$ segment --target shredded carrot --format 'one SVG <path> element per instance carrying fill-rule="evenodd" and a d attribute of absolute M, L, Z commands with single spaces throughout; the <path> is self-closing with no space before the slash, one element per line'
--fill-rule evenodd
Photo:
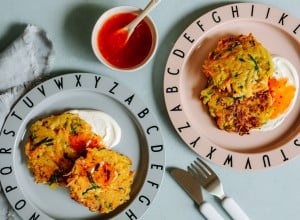
<path fill-rule="evenodd" d="M 96 167 L 92 175 L 95 182 L 103 186 L 106 186 L 112 182 L 115 177 L 116 179 L 117 172 L 115 168 L 110 164 L 106 162 L 104 162 L 104 163 L 100 165 L 100 167 L 96 169 Z"/>
<path fill-rule="evenodd" d="M 273 99 L 273 105 L 272 103 L 273 112 L 270 118 L 273 119 L 277 118 L 277 117 L 285 112 L 288 108 L 295 94 L 295 90 L 296 90 L 295 86 L 288 84 L 288 80 L 287 78 L 283 78 L 277 79 L 272 77 L 269 81 L 269 87 L 271 95 Z"/>

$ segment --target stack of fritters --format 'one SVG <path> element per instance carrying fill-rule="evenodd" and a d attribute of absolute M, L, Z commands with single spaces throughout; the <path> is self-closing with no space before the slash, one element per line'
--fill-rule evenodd
<path fill-rule="evenodd" d="M 70 197 L 94 211 L 102 213 L 108 213 L 127 201 L 128 201 L 134 174 L 130 169 L 132 163 L 130 158 L 112 150 L 107 149 L 101 137 L 92 132 L 91 126 L 76 114 L 68 113 L 63 113 L 58 115 L 53 115 L 34 122 L 30 128 L 30 134 L 25 149 L 25 153 L 28 159 L 28 166 L 33 173 L 36 182 L 41 183 L 48 184 L 53 187 L 58 185 L 70 188 Z"/>
<path fill-rule="evenodd" d="M 219 40 L 217 46 L 213 51 L 209 53 L 208 58 L 204 61 L 203 70 L 208 79 L 207 87 L 201 91 L 201 98 L 204 104 L 208 106 L 210 115 L 216 119 L 217 124 L 220 129 L 230 132 L 237 132 L 242 135 L 248 133 L 251 129 L 260 127 L 268 121 L 272 112 L 271 106 L 272 104 L 272 97 L 269 91 L 268 82 L 273 74 L 273 67 L 272 58 L 269 52 L 254 38 L 252 34 L 244 35 L 232 36 Z"/>

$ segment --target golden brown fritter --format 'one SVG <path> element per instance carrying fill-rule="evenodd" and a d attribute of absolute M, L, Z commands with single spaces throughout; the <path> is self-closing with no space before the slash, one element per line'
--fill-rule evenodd
<path fill-rule="evenodd" d="M 219 128 L 231 132 L 237 132 L 240 134 L 247 134 L 251 129 L 260 127 L 268 121 L 272 112 L 271 106 L 272 104 L 272 97 L 269 91 L 268 83 L 273 74 L 273 67 L 272 58 L 269 52 L 254 38 L 252 34 L 244 35 L 232 36 L 219 40 L 217 46 L 208 56 L 203 65 L 203 72 L 208 78 L 208 83 L 206 88 L 201 91 L 200 99 L 208 106 L 210 115 L 215 118 Z"/>
<path fill-rule="evenodd" d="M 88 150 L 86 157 L 82 157 L 76 160 L 72 170 L 69 175 L 68 182 L 68 186 L 70 190 L 70 197 L 89 208 L 92 211 L 96 211 L 102 213 L 107 213 L 112 211 L 119 206 L 129 200 L 130 196 L 131 187 L 133 180 L 134 173 L 130 170 L 132 162 L 128 157 L 114 151 L 107 149 L 99 149 L 93 148 Z"/>
<path fill-rule="evenodd" d="M 86 152 L 86 148 L 91 147 L 105 147 L 101 137 L 92 132 L 90 125 L 83 120 L 77 115 L 69 113 L 65 113 L 58 115 L 53 115 L 39 120 L 33 123 L 30 128 L 30 134 L 25 149 L 25 153 L 28 159 L 28 167 L 32 170 L 36 183 L 46 183 L 54 186 L 58 184 L 65 185 L 65 180 L 64 175 L 71 170 L 76 159 Z"/>

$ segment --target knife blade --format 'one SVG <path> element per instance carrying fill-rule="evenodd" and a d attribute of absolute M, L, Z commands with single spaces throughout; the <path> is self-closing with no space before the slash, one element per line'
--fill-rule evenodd
<path fill-rule="evenodd" d="M 211 204 L 203 200 L 202 192 L 200 186 L 197 181 L 193 178 L 193 176 L 186 171 L 182 169 L 179 168 L 175 168 L 170 171 L 170 173 L 172 176 L 176 181 L 186 192 L 194 201 L 199 207 L 199 209 L 202 214 L 206 219 L 213 220 L 222 220 L 224 219 L 216 210 Z"/>

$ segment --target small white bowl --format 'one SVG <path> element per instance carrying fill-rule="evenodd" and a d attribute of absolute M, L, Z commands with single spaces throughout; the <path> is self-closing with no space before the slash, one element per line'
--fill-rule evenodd
<path fill-rule="evenodd" d="M 119 6 L 110 9 L 103 13 L 98 19 L 93 29 L 92 33 L 91 42 L 94 54 L 98 59 L 100 62 L 104 64 L 111 69 L 119 71 L 128 72 L 135 71 L 143 67 L 144 66 L 151 60 L 155 53 L 157 49 L 158 39 L 158 35 L 156 27 L 154 23 L 150 17 L 148 16 L 145 17 L 144 20 L 149 27 L 151 32 L 152 38 L 152 43 L 151 48 L 148 55 L 142 62 L 137 65 L 133 67 L 127 68 L 120 68 L 113 65 L 106 60 L 102 55 L 101 51 L 99 50 L 97 40 L 99 31 L 104 23 L 105 23 L 107 19 L 116 14 L 130 12 L 137 13 L 142 9 L 136 8 L 138 7 L 126 6 Z"/>

